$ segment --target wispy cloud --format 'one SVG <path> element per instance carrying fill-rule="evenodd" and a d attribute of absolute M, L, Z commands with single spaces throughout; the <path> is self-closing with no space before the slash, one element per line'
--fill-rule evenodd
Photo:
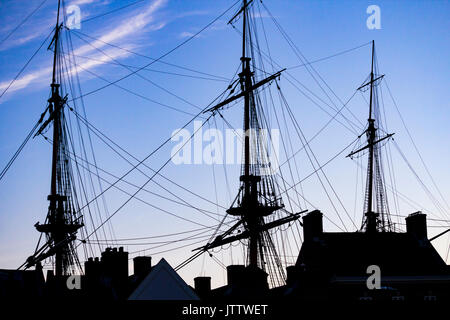
<path fill-rule="evenodd" d="M 165 21 L 156 21 L 155 17 L 155 13 L 167 3 L 167 0 L 155 0 L 147 6 L 122 17 L 115 27 L 105 27 L 100 36 L 94 36 L 100 40 L 94 40 L 87 44 L 82 45 L 73 51 L 75 55 L 96 55 L 95 59 L 79 64 L 77 71 L 80 73 L 109 62 L 114 59 L 118 59 L 128 57 L 131 53 L 119 49 L 110 47 L 105 43 L 110 43 L 124 47 L 134 47 L 134 41 L 147 32 L 159 30 L 165 26 Z M 33 85 L 40 86 L 48 84 L 52 72 L 52 68 L 49 63 L 48 66 L 37 70 L 34 70 L 18 78 L 9 89 L 7 93 L 17 92 Z M 0 82 L 0 93 L 11 83 L 11 79 Z M 102 49 L 108 55 L 101 55 L 95 48 Z M 87 3 L 91 0 L 77 0 L 78 3 Z M 75 69 L 68 71 L 74 73 Z M 22 40 L 27 42 L 27 39 Z"/>
<path fill-rule="evenodd" d="M 209 14 L 209 12 L 204 10 L 193 10 L 191 11 L 186 11 L 177 15 L 176 14 L 176 18 L 182 18 L 192 16 L 205 15 Z"/>
<path fill-rule="evenodd" d="M 95 2 L 99 2 L 95 0 L 73 0 L 68 2 L 68 5 L 78 5 L 78 6 L 86 4 L 91 4 Z"/>
<path fill-rule="evenodd" d="M 28 22 L 28 26 L 25 26 L 18 30 L 5 42 L 0 45 L 0 52 L 24 45 L 36 39 L 44 37 L 48 34 L 54 26 L 54 18 L 52 17 L 51 19 L 47 18 L 42 20 L 38 23 L 34 21 Z M 2 30 L 1 34 L 2 34 L 1 38 L 5 38 L 2 36 L 8 34 L 12 31 L 12 28 Z M 16 24 L 17 22 L 13 23 Z"/>
<path fill-rule="evenodd" d="M 185 31 L 183 33 L 182 31 L 179 35 L 179 38 L 188 38 L 194 36 L 195 34 L 191 32 Z"/>
<path fill-rule="evenodd" d="M 204 32 L 200 35 L 195 36 L 198 37 L 203 37 L 207 35 L 209 33 L 220 30 L 223 30 L 227 28 L 227 23 L 223 20 L 218 20 Z M 186 38 L 194 36 L 197 32 L 198 31 L 184 31 L 179 34 L 180 39 L 181 38 Z"/>
<path fill-rule="evenodd" d="M 21 90 L 33 84 L 38 85 L 46 85 L 49 83 L 52 72 L 52 66 L 47 66 L 47 67 L 33 71 L 21 77 L 15 81 L 8 91 L 10 93 Z M 95 60 L 90 60 L 86 62 L 80 63 L 73 67 L 68 71 L 69 75 L 74 75 L 76 72 L 81 73 L 92 68 L 109 62 L 115 59 L 123 58 L 128 56 L 131 54 L 119 49 L 111 49 L 106 51 L 105 50 L 106 55 L 102 55 L 100 54 L 95 57 Z M 6 81 L 0 82 L 0 92 L 1 92 L 10 85 L 11 79 Z"/>
<path fill-rule="evenodd" d="M 257 12 L 252 14 L 252 18 L 271 18 L 271 17 L 268 13 L 264 12 Z"/>

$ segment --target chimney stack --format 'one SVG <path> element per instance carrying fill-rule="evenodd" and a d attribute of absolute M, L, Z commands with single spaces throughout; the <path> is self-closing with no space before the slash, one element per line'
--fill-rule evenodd
<path fill-rule="evenodd" d="M 419 211 L 420 212 L 413 213 L 409 215 L 409 216 L 405 218 L 406 222 L 407 233 L 412 235 L 418 239 L 423 240 L 427 239 L 427 228 L 426 215 Z"/>
<path fill-rule="evenodd" d="M 322 213 L 318 210 L 314 210 L 303 217 L 303 223 L 304 241 L 313 241 L 315 240 L 322 235 L 323 231 Z"/>
<path fill-rule="evenodd" d="M 195 278 L 194 279 L 194 285 L 196 293 L 201 297 L 207 297 L 211 290 L 211 277 L 197 277 Z"/>
<path fill-rule="evenodd" d="M 228 285 L 234 285 L 242 282 L 244 279 L 245 266 L 243 265 L 230 265 L 228 266 L 227 267 L 227 279 Z"/>
<path fill-rule="evenodd" d="M 133 259 L 134 273 L 134 275 L 140 278 L 143 278 L 149 274 L 152 268 L 151 257 L 147 256 L 138 256 Z"/>
<path fill-rule="evenodd" d="M 292 285 L 298 280 L 298 272 L 297 267 L 293 265 L 294 266 L 288 266 L 286 267 L 287 277 L 287 285 L 291 286 Z"/>

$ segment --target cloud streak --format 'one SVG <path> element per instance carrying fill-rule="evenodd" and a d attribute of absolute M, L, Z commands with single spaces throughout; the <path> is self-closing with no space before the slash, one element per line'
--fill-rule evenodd
<path fill-rule="evenodd" d="M 96 59 L 78 64 L 78 68 L 73 68 L 68 72 L 73 75 L 76 70 L 80 74 L 87 70 L 100 66 L 113 60 L 128 57 L 131 53 L 115 48 L 103 49 L 109 42 L 124 47 L 130 47 L 135 46 L 134 41 L 147 32 L 161 29 L 165 26 L 165 22 L 156 22 L 155 13 L 166 5 L 167 0 L 155 0 L 147 6 L 124 16 L 114 28 L 106 28 L 100 37 L 96 36 L 99 40 L 94 40 L 87 44 L 82 45 L 73 51 L 75 55 L 97 55 Z M 31 86 L 40 86 L 48 84 L 51 76 L 52 67 L 49 63 L 47 67 L 32 71 L 18 78 L 8 90 L 9 94 L 20 91 Z M 8 79 L 0 82 L 0 92 L 6 89 L 12 79 Z M 102 49 L 108 56 L 99 54 L 95 48 Z M 80 4 L 85 3 L 89 3 L 89 0 L 74 1 Z M 22 41 L 29 41 L 26 38 Z"/>

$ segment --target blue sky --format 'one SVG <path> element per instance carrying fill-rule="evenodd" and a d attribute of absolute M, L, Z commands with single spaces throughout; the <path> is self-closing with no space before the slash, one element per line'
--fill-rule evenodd
<path fill-rule="evenodd" d="M 419 150 L 444 198 L 450 195 L 450 174 L 448 168 L 450 132 L 448 125 L 450 118 L 448 82 L 449 66 L 449 1 L 264 1 L 267 7 L 309 61 L 314 61 L 375 40 L 379 66 Z M 227 22 L 237 10 L 233 9 L 197 37 L 163 58 L 164 62 L 203 72 L 197 73 L 158 62 L 139 73 L 161 87 L 134 75 L 117 84 L 147 98 L 139 97 L 112 86 L 86 96 L 84 102 L 89 121 L 140 160 L 192 117 L 160 105 L 164 104 L 189 113 L 198 113 L 197 107 L 203 108 L 225 89 L 239 64 L 240 36 Z M 113 82 L 131 71 L 110 62 L 142 67 L 151 61 L 141 55 L 158 58 L 190 37 L 232 5 L 233 1 L 214 1 L 148 0 L 93 20 L 89 19 L 124 6 L 126 1 L 65 0 L 66 7 L 74 3 L 81 8 L 81 30 L 71 35 L 77 61 L 82 93 L 88 93 L 106 84 L 88 71 Z M 0 184 L 0 267 L 15 268 L 32 252 L 38 237 L 33 226 L 38 220 L 42 222 L 46 214 L 50 174 L 50 146 L 41 136 L 31 140 Z M 46 43 L 0 101 L 0 166 L 4 166 L 46 107 L 51 77 L 51 54 Z M 57 1 L 47 0 L 36 13 L 0 45 L 0 88 L 2 92 L 54 27 Z M 239 165 L 227 165 L 228 187 L 221 165 L 168 165 L 162 173 L 209 199 L 228 207 L 238 188 Z M 198 227 L 136 201 L 132 201 L 111 220 L 117 238 L 142 237 L 178 232 Z M 313 64 L 314 68 L 342 101 L 346 101 L 370 73 L 370 46 L 366 46 Z M 324 169 L 347 210 L 359 226 L 362 212 L 361 196 L 354 201 L 362 186 L 355 188 L 357 166 L 343 155 Z M 449 207 L 439 213 L 393 147 L 393 157 L 398 189 L 421 206 L 401 204 L 398 213 L 403 216 L 418 210 L 425 210 L 431 218 L 449 220 Z M 282 76 L 280 84 L 306 136 L 311 138 L 330 118 Z M 382 86 L 388 128 L 397 134 L 395 140 L 425 183 L 445 207 L 420 161 L 386 89 Z M 324 163 L 354 139 L 356 135 L 334 121 L 311 145 L 320 162 Z M 274 26 L 266 12 L 255 18 L 264 25 L 272 57 L 281 67 L 292 67 L 301 63 Z M 0 6 L 0 39 L 4 39 L 42 0 L 27 1 L 1 1 Z M 97 139 L 93 138 L 98 166 L 120 177 L 130 166 L 115 155 Z M 181 271 L 181 275 L 189 282 L 201 272 L 212 275 L 214 286 L 223 282 L 223 270 L 206 256 Z M 309 179 L 302 185 L 305 197 L 333 220 L 338 221 L 317 180 Z M 139 193 L 142 199 L 205 225 L 213 225 L 217 222 L 195 212 L 162 200 L 147 193 Z M 305 68 L 287 70 L 320 98 L 327 99 Z M 381 8 L 381 30 L 368 30 L 366 8 L 373 3 Z M 348 107 L 363 123 L 368 115 L 363 95 L 357 94 Z M 190 255 L 191 247 L 153 256 L 156 261 L 163 255 L 174 266 Z M 170 155 L 173 144 L 169 144 L 145 164 L 157 169 Z M 128 198 L 117 190 L 105 194 L 111 213 Z M 226 262 L 242 262 L 240 246 L 215 254 Z M 237 106 L 223 112 L 224 116 L 237 128 L 241 127 L 242 107 Z M 175 189 L 183 198 L 223 215 L 222 210 Z M 450 237 L 445 236 L 434 244 L 441 255 L 445 256 Z M 302 178 L 312 171 L 305 156 L 298 156 Z M 141 173 L 133 173 L 127 179 L 138 185 L 146 182 Z M 436 227 L 429 230 L 431 236 L 445 230 Z M 151 183 L 148 190 L 162 192 L 159 187 Z M 130 246 L 126 249 L 131 252 L 147 246 Z M 332 231 L 334 226 L 326 222 L 325 228 Z M 217 118 L 218 128 L 224 128 L 223 123 Z M 290 250 L 295 257 L 296 251 L 294 244 Z M 160 87 L 178 95 L 170 95 Z M 123 185 L 130 192 L 137 190 Z M 184 77 L 173 73 L 198 77 Z M 157 249 L 144 252 L 154 254 Z M 240 20 L 234 25 L 240 29 Z"/>

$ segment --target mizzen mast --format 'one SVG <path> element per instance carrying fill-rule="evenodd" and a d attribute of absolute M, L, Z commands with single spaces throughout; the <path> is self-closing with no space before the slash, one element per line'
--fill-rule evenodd
<path fill-rule="evenodd" d="M 376 98 L 375 87 L 379 81 L 385 76 L 383 75 L 376 77 L 374 72 L 375 44 L 372 40 L 372 54 L 370 80 L 357 89 L 362 90 L 368 87 L 370 88 L 369 110 L 368 126 L 365 132 L 367 139 L 367 145 L 349 154 L 348 158 L 367 149 L 368 149 L 368 160 L 366 186 L 366 191 L 364 217 L 362 225 L 362 229 L 369 233 L 373 233 L 379 231 L 386 231 L 390 229 L 389 216 L 387 205 L 387 200 L 383 180 L 381 166 L 381 154 L 377 144 L 393 136 L 395 134 L 389 134 L 379 139 L 377 129 L 375 123 L 375 107 L 378 102 Z M 376 211 L 373 205 L 374 199 L 374 192 L 377 206 Z"/>

